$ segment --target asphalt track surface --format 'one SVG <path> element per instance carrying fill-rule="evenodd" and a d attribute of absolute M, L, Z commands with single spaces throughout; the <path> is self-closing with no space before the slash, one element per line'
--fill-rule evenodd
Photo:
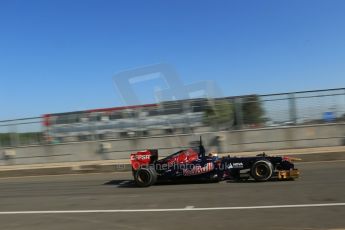
<path fill-rule="evenodd" d="M 132 185 L 130 173 L 116 173 L 9 178 L 0 179 L 0 230 L 14 229 L 13 230 L 23 229 L 27 230 L 74 229 L 92 230 L 100 229 L 238 229 L 345 229 L 345 160 L 336 162 L 323 162 L 303 163 L 297 164 L 302 173 L 301 179 L 294 181 L 258 183 L 252 182 L 231 183 L 227 182 L 216 183 L 159 185 L 148 188 L 138 188 Z M 38 211 L 33 214 L 26 211 Z M 328 206 L 318 206 L 324 203 Z M 286 207 L 280 205 L 294 205 Z"/>

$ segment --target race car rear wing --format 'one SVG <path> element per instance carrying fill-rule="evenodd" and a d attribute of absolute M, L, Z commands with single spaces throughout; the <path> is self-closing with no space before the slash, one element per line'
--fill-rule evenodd
<path fill-rule="evenodd" d="M 130 156 L 131 166 L 132 164 L 132 169 L 135 170 L 139 169 L 140 167 L 147 166 L 150 164 L 151 164 L 158 160 L 158 150 L 156 149 L 152 149 L 150 150 L 140 151 L 136 153 L 132 153 Z"/>

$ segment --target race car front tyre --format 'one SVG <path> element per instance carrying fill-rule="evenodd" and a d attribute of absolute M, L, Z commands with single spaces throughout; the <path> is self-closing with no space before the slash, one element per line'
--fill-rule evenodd
<path fill-rule="evenodd" d="M 148 187 L 156 183 L 157 179 L 157 175 L 156 171 L 152 168 L 140 168 L 135 174 L 134 176 L 135 182 L 139 187 Z"/>
<path fill-rule="evenodd" d="M 269 180 L 272 176 L 274 171 L 272 163 L 266 160 L 260 160 L 256 162 L 255 162 L 252 167 L 251 170 L 251 175 L 254 179 L 255 181 L 262 182 Z"/>

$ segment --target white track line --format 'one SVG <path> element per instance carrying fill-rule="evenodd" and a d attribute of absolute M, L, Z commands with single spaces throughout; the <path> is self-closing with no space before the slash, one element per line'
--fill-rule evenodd
<path fill-rule="evenodd" d="M 8 215 L 31 214 L 72 214 L 95 213 L 124 213 L 147 212 L 174 212 L 197 211 L 204 211 L 227 210 L 241 210 L 264 209 L 268 209 L 291 208 L 298 208 L 321 207 L 345 206 L 345 203 L 326 203 L 322 204 L 311 204 L 289 205 L 283 205 L 261 206 L 255 206 L 233 207 L 222 207 L 200 208 L 195 208 L 191 206 L 187 208 L 165 209 L 139 209 L 117 210 L 62 210 L 40 211 L 14 211 L 0 212 L 0 215 Z"/>

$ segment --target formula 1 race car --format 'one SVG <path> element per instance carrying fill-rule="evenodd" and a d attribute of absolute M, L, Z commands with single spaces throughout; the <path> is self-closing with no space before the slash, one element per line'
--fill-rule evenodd
<path fill-rule="evenodd" d="M 218 182 L 224 180 L 236 180 L 234 181 L 253 179 L 258 182 L 262 182 L 270 180 L 274 178 L 281 180 L 292 180 L 299 177 L 299 170 L 294 168 L 293 162 L 294 158 L 275 156 L 268 156 L 264 153 L 253 157 L 228 157 L 219 158 L 211 154 L 207 155 L 201 139 L 199 147 L 179 151 L 163 159 L 158 160 L 158 150 L 146 150 L 131 154 L 130 158 L 131 162 L 134 179 L 136 183 L 139 187 L 148 187 L 160 181 L 199 180 L 214 182 Z"/>

